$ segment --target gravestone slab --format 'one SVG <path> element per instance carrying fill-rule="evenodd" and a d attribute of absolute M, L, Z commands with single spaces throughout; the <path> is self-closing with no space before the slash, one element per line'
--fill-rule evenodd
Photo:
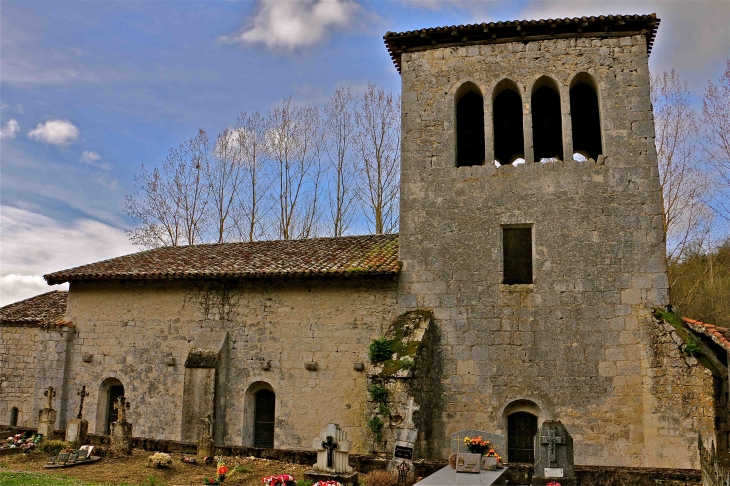
<path fill-rule="evenodd" d="M 543 486 L 552 481 L 557 481 L 563 486 L 577 486 L 574 471 L 573 440 L 561 421 L 545 421 L 535 437 L 534 445 L 535 451 L 535 462 L 532 486 Z"/>
<path fill-rule="evenodd" d="M 504 435 L 496 434 L 476 429 L 465 429 L 458 432 L 451 434 L 451 453 L 467 453 L 469 452 L 464 443 L 464 437 L 468 437 L 472 438 L 481 436 L 483 440 L 490 442 L 492 447 L 500 456 L 504 456 L 506 440 Z"/>
<path fill-rule="evenodd" d="M 418 433 L 418 429 L 396 428 L 395 431 L 395 443 L 393 459 L 390 464 L 389 469 L 393 468 L 405 461 L 412 462 L 414 458 L 415 443 L 416 443 Z"/>
<path fill-rule="evenodd" d="M 317 461 L 312 470 L 306 472 L 305 477 L 315 482 L 333 480 L 345 484 L 358 485 L 358 473 L 349 464 L 349 453 L 351 444 L 347 439 L 347 434 L 339 428 L 338 424 L 330 423 L 326 428 L 321 430 L 319 436 L 313 440 L 313 447 L 317 452 Z"/>
<path fill-rule="evenodd" d="M 77 419 L 79 418 L 70 420 L 67 424 L 66 433 L 66 442 L 77 442 L 80 446 L 86 443 L 87 436 L 88 430 L 88 421 L 83 419 Z"/>

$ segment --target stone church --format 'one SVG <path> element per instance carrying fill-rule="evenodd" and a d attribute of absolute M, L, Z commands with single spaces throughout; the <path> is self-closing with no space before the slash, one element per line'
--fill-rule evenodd
<path fill-rule="evenodd" d="M 58 391 L 59 429 L 76 414 L 82 385 L 90 392 L 83 412 L 93 433 L 106 434 L 116 414 L 110 403 L 123 394 L 131 404 L 128 416 L 135 436 L 195 442 L 205 413 L 213 414 L 216 443 L 305 450 L 327 422 L 338 422 L 353 441 L 353 451 L 366 453 L 376 447 L 367 423 L 374 410 L 367 387 L 380 376 L 367 358 L 370 342 L 391 332 L 399 319 L 419 316 L 420 339 L 412 367 L 382 382 L 407 394 L 393 394 L 390 421 L 398 421 L 408 395 L 418 405 L 419 457 L 443 458 L 449 455 L 449 434 L 470 427 L 507 435 L 506 461 L 531 462 L 533 434 L 544 420 L 561 420 L 574 438 L 576 463 L 588 465 L 697 468 L 697 434 L 714 436 L 713 376 L 681 351 L 676 335 L 652 317 L 652 309 L 668 305 L 662 209 L 647 61 L 659 23 L 654 14 L 485 23 L 385 34 L 385 44 L 402 79 L 402 152 L 400 234 L 200 245 L 150 250 L 45 275 L 48 284 L 70 283 L 69 293 L 53 292 L 4 307 L 0 315 L 0 423 L 34 426 L 44 402 L 43 391 L 52 384 Z"/>

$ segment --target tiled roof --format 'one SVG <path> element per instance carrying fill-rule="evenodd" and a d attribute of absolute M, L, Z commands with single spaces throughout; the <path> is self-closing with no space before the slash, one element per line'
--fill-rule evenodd
<path fill-rule="evenodd" d="M 68 297 L 68 292 L 64 291 L 52 291 L 27 299 L 4 306 L 0 310 L 0 323 L 5 324 L 36 324 L 44 326 L 70 326 L 72 323 L 64 321 Z"/>
<path fill-rule="evenodd" d="M 730 329 L 706 323 L 683 317 L 682 320 L 690 329 L 699 334 L 703 334 L 713 340 L 717 344 L 729 350 L 730 350 Z"/>
<path fill-rule="evenodd" d="M 91 279 L 156 279 L 179 278 L 240 278 L 335 275 L 379 275 L 398 274 L 400 267 L 398 256 L 398 235 L 368 235 L 346 237 L 195 245 L 157 248 L 49 274 L 44 277 L 49 284 Z"/>
<path fill-rule="evenodd" d="M 647 15 L 616 15 L 534 20 L 520 20 L 428 28 L 398 33 L 391 32 L 385 33 L 384 40 L 390 56 L 399 73 L 401 69 L 401 53 L 446 47 L 513 42 L 520 42 L 550 39 L 582 37 L 611 37 L 635 35 L 644 35 L 647 40 L 648 53 L 651 53 L 653 43 L 660 21 L 654 13 Z"/>

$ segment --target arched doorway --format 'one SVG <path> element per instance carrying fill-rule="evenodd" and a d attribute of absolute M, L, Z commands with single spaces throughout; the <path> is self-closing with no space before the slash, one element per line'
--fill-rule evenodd
<path fill-rule="evenodd" d="M 110 424 L 118 420 L 118 411 L 114 408 L 114 404 L 120 396 L 124 396 L 125 393 L 123 384 L 118 379 L 109 377 L 100 384 L 97 406 L 96 433 L 110 435 Z"/>
<path fill-rule="evenodd" d="M 18 418 L 19 410 L 16 406 L 11 409 L 10 422 L 10 426 L 17 426 L 18 422 Z"/>
<path fill-rule="evenodd" d="M 269 448 L 274 448 L 275 399 L 275 393 L 267 389 L 261 389 L 254 394 L 254 447 Z"/>
<path fill-rule="evenodd" d="M 508 415 L 508 435 L 507 439 L 508 458 L 509 462 L 524 463 L 534 463 L 534 438 L 538 429 L 538 417 L 528 412 L 516 412 Z"/>

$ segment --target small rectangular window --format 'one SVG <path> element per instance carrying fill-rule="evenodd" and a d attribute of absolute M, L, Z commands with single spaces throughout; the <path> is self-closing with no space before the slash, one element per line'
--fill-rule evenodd
<path fill-rule="evenodd" d="M 532 259 L 532 228 L 527 227 L 503 228 L 503 283 L 508 285 L 521 284 L 533 284 Z"/>

